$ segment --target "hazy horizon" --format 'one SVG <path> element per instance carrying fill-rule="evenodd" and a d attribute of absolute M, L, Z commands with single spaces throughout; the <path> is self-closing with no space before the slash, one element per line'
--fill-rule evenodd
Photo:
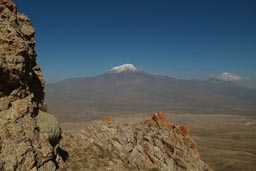
<path fill-rule="evenodd" d="M 36 51 L 38 55 L 38 60 L 47 82 L 53 82 L 67 78 L 85 76 L 94 76 L 103 73 L 115 66 L 127 63 L 132 63 L 146 72 L 166 75 L 177 78 L 190 79 L 207 79 L 211 74 L 229 73 L 247 78 L 255 78 L 256 68 L 256 48 L 256 25 L 254 21 L 256 17 L 256 1 L 216 1 L 212 2 L 198 1 L 189 2 L 171 1 L 112 1 L 78 1 L 71 3 L 60 1 L 31 1 L 23 2 L 15 0 L 19 10 L 30 17 L 36 30 Z"/>

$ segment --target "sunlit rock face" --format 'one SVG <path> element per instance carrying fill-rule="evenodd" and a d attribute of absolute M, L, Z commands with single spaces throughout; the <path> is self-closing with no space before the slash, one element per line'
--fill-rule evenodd
<path fill-rule="evenodd" d="M 189 135 L 188 128 L 183 125 L 171 123 L 164 113 L 160 112 L 156 112 L 152 117 L 138 123 L 131 124 L 133 123 L 122 124 L 107 118 L 102 121 L 96 121 L 90 124 L 82 130 L 81 134 L 75 136 L 64 134 L 64 139 L 63 144 L 70 153 L 70 158 L 67 164 L 69 170 L 82 170 L 95 171 L 93 170 L 101 171 L 110 170 L 117 171 L 121 170 L 126 171 L 132 170 L 137 171 L 212 171 L 212 169 L 205 163 L 201 160 L 195 143 Z"/>
<path fill-rule="evenodd" d="M 57 170 L 63 168 L 63 163 L 61 158 L 57 153 L 56 147 L 52 146 L 47 138 L 41 135 L 37 124 L 36 117 L 41 106 L 44 106 L 44 80 L 39 67 L 36 62 L 36 54 L 34 49 L 35 43 L 35 31 L 28 17 L 23 14 L 17 12 L 16 4 L 9 0 L 0 0 L 0 170 L 34 171 L 38 170 L 51 171 Z"/>

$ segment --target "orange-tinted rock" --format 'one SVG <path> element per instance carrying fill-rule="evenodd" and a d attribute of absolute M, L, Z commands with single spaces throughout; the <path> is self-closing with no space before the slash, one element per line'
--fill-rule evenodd
<path fill-rule="evenodd" d="M 144 151 L 148 156 L 149 154 L 149 156 L 153 154 L 153 152 L 149 145 L 148 144 L 144 144 L 143 149 L 144 147 Z"/>
<path fill-rule="evenodd" d="M 195 149 L 196 148 L 196 144 L 192 143 L 190 146 L 191 149 Z"/>
<path fill-rule="evenodd" d="M 40 69 L 36 62 L 36 54 L 34 48 L 35 44 L 34 29 L 28 17 L 21 13 L 17 13 L 16 6 L 11 0 L 0 0 L 0 170 L 23 170 L 21 171 L 40 170 L 55 171 L 62 166 L 58 165 L 63 162 L 56 148 L 51 145 L 47 139 L 43 138 L 42 132 L 38 127 L 37 117 L 39 107 L 44 104 L 44 80 Z"/>
<path fill-rule="evenodd" d="M 154 114 L 152 118 L 158 125 L 160 127 L 171 128 L 172 126 L 170 122 L 166 116 L 163 112 L 158 112 Z"/>
<path fill-rule="evenodd" d="M 152 118 L 151 116 L 150 118 L 148 118 L 144 119 L 144 124 L 149 125 L 147 126 L 152 126 L 156 125 L 156 123 Z"/>
<path fill-rule="evenodd" d="M 212 171 L 212 169 L 200 159 L 199 154 L 192 140 L 189 136 L 187 127 L 177 124 L 172 127 L 168 118 L 161 112 L 155 114 L 151 117 L 139 123 L 121 124 L 107 118 L 103 121 L 96 121 L 89 125 L 90 130 L 89 132 L 87 127 L 77 138 L 69 139 L 64 147 L 69 148 L 71 156 L 69 157 L 68 164 L 71 171 L 76 165 L 79 160 L 80 170 L 85 170 L 92 171 L 96 170 L 100 171 L 109 170 L 117 170 L 128 171 L 132 170 L 136 171 L 155 170 L 164 171 L 168 170 L 177 171 L 189 170 L 206 171 Z M 77 154 L 79 154 L 80 158 L 76 158 Z M 74 146 L 80 147 L 75 150 Z M 116 124 L 109 125 L 109 124 L 114 123 Z M 111 160 L 111 166 L 109 163 Z"/>
<path fill-rule="evenodd" d="M 188 127 L 184 125 L 181 125 L 180 128 L 181 132 L 185 135 L 187 135 L 189 131 Z"/>
<path fill-rule="evenodd" d="M 108 117 L 104 117 L 103 121 L 104 119 L 104 123 L 108 124 L 106 125 L 110 125 L 114 124 L 114 121 L 112 120 Z"/>

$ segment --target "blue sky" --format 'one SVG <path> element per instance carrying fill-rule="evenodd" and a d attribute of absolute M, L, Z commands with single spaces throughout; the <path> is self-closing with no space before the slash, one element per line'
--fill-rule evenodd
<path fill-rule="evenodd" d="M 52 82 L 66 78 L 82 76 L 92 76 L 102 73 L 116 65 L 131 63 L 145 71 L 153 73 L 160 73 L 174 77 L 189 79 L 205 79 L 212 73 L 228 72 L 244 76 L 256 77 L 256 1 L 252 0 L 163 0 L 97 0 L 53 1 L 47 0 L 41 1 L 31 0 L 21 1 L 15 0 L 19 10 L 30 17 L 36 30 L 36 38 L 37 42 L 36 49 L 38 56 L 38 60 L 47 82 Z"/>

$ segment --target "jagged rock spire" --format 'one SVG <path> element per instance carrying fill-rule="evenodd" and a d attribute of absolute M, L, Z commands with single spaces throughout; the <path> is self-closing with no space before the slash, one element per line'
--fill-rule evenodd
<path fill-rule="evenodd" d="M 35 43 L 34 35 L 35 31 L 28 17 L 23 14 L 17 12 L 16 6 L 11 0 L 0 0 L 0 170 L 14 170 L 27 171 L 34 170 L 54 171 L 61 167 L 62 160 L 54 148 L 44 136 L 41 136 L 36 119 L 39 109 L 44 103 L 44 80 L 39 67 L 36 62 L 36 54 L 34 49 Z"/>

